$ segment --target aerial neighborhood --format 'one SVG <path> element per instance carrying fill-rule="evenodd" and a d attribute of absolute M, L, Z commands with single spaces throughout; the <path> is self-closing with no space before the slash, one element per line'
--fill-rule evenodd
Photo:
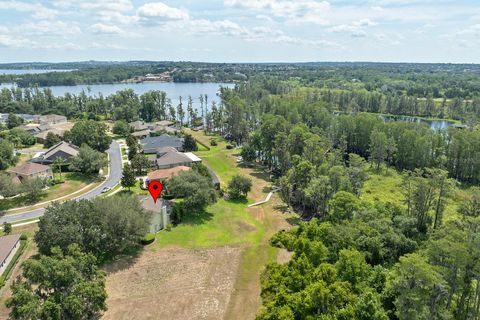
<path fill-rule="evenodd" d="M 378 320 L 449 319 L 479 319 L 480 315 L 480 161 L 480 99 L 478 75 L 480 67 L 459 65 L 317 64 L 192 65 L 188 63 L 182 69 L 154 64 L 148 73 L 136 63 L 118 66 L 90 67 L 77 71 L 15 77 L 18 87 L 0 89 L 0 253 L 0 319 L 26 320 L 209 319 L 367 319 Z M 114 76 L 122 82 L 94 87 L 122 85 L 126 88 L 104 95 L 86 85 L 80 92 L 54 95 L 50 88 L 23 88 L 24 81 L 69 81 L 65 75 L 107 80 Z M 160 90 L 135 91 L 131 88 L 148 86 L 187 87 L 189 91 L 214 87 L 209 94 L 174 96 Z M 216 76 L 238 83 L 202 83 Z M 133 81 L 131 74 L 151 74 Z M 439 89 L 445 84 L 458 89 Z M 447 80 L 452 72 L 456 81 Z"/>

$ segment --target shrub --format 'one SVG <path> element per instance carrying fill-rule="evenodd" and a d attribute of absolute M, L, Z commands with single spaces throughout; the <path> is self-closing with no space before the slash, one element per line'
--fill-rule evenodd
<path fill-rule="evenodd" d="M 226 147 L 226 149 L 232 149 L 235 147 L 233 145 L 229 144 L 227 144 Z"/>
<path fill-rule="evenodd" d="M 142 245 L 147 245 L 153 243 L 155 239 L 155 234 L 149 233 L 142 238 L 141 239 L 140 241 Z"/>
<path fill-rule="evenodd" d="M 217 139 L 211 138 L 210 141 L 210 145 L 213 146 L 217 146 L 218 144 L 216 140 Z"/>

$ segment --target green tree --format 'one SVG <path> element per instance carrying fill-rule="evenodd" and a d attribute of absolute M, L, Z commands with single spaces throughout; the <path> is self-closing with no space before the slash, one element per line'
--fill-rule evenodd
<path fill-rule="evenodd" d="M 356 212 L 360 209 L 360 200 L 356 196 L 351 193 L 343 191 L 340 191 L 334 195 L 328 204 L 329 208 L 329 213 L 328 218 L 332 221 L 337 223 L 346 220 L 351 220 Z"/>
<path fill-rule="evenodd" d="M 77 171 L 87 175 L 90 174 L 98 174 L 101 169 L 107 166 L 107 158 L 105 154 L 101 152 L 95 150 L 90 147 L 86 144 L 81 146 L 81 147 L 77 156 L 73 157 L 71 160 L 70 169 L 73 171 Z"/>
<path fill-rule="evenodd" d="M 85 320 L 94 319 L 99 319 L 103 311 L 107 309 L 106 302 L 107 294 L 105 290 L 105 274 L 97 266 L 95 257 L 90 254 L 82 253 L 78 245 L 71 245 L 64 254 L 58 247 L 51 249 L 51 256 L 41 255 L 37 258 L 30 258 L 22 264 L 22 277 L 13 282 L 11 287 L 12 295 L 6 302 L 7 307 L 11 308 L 10 319 L 59 319 Z"/>
<path fill-rule="evenodd" d="M 9 235 L 12 231 L 12 225 L 10 223 L 6 222 L 4 222 L 3 225 L 3 231 L 5 235 Z"/>
<path fill-rule="evenodd" d="M 370 156 L 370 161 L 376 164 L 377 171 L 384 162 L 388 155 L 388 139 L 385 133 L 374 129 L 370 136 L 370 146 L 369 150 Z"/>
<path fill-rule="evenodd" d="M 350 183 L 352 190 L 352 192 L 358 196 L 362 187 L 364 183 L 368 178 L 368 175 L 366 171 L 366 164 L 365 159 L 358 155 L 354 154 L 349 154 L 347 173 Z"/>
<path fill-rule="evenodd" d="M 123 175 L 121 179 L 121 186 L 130 190 L 130 188 L 135 186 L 136 182 L 135 173 L 134 171 L 128 163 L 124 165 L 123 171 Z"/>
<path fill-rule="evenodd" d="M 191 134 L 187 134 L 184 136 L 183 149 L 186 152 L 197 151 L 198 149 L 198 147 L 196 141 Z"/>
<path fill-rule="evenodd" d="M 143 154 L 137 154 L 132 158 L 131 163 L 131 167 L 136 171 L 137 175 L 140 175 L 144 173 L 149 169 L 151 165 L 150 162 L 147 157 Z"/>
<path fill-rule="evenodd" d="M 413 253 L 401 257 L 399 263 L 395 265 L 389 275 L 386 286 L 387 292 L 394 297 L 394 304 L 396 308 L 395 314 L 400 319 L 441 319 L 450 317 L 445 317 L 447 312 L 445 305 L 448 288 L 447 284 L 437 269 L 426 261 L 425 257 L 417 253 Z"/>
<path fill-rule="evenodd" d="M 77 146 L 81 146 L 85 144 L 98 151 L 102 152 L 106 151 L 109 147 L 112 139 L 107 134 L 107 126 L 103 123 L 92 120 L 82 120 L 76 122 L 71 131 L 65 133 L 65 140 L 70 141 Z"/>
<path fill-rule="evenodd" d="M 352 285 L 356 286 L 365 281 L 368 277 L 371 272 L 371 267 L 366 263 L 364 254 L 356 250 L 344 249 L 340 251 L 338 260 L 335 265 L 339 276 L 342 280 L 350 282 Z"/>
<path fill-rule="evenodd" d="M 228 184 L 228 193 L 232 199 L 237 199 L 241 197 L 246 197 L 252 186 L 252 182 L 249 178 L 239 175 L 234 175 Z"/>
<path fill-rule="evenodd" d="M 326 176 L 319 176 L 312 179 L 307 186 L 303 191 L 306 203 L 312 208 L 314 215 L 322 217 L 327 213 L 327 205 L 329 200 L 332 195 L 331 190 L 329 178 Z"/>
<path fill-rule="evenodd" d="M 46 138 L 44 142 L 44 148 L 48 149 L 57 144 L 60 142 L 61 142 L 61 140 L 59 136 L 52 132 L 48 132 Z"/>
<path fill-rule="evenodd" d="M 177 198 L 184 198 L 183 206 L 185 211 L 194 213 L 203 210 L 206 206 L 215 202 L 217 197 L 215 189 L 212 185 L 211 180 L 192 170 L 183 172 L 179 175 L 173 177 L 167 181 L 167 187 L 170 193 Z"/>
<path fill-rule="evenodd" d="M 22 184 L 21 188 L 23 193 L 27 196 L 29 202 L 33 203 L 39 200 L 40 198 L 44 193 L 44 189 L 46 185 L 46 180 L 45 180 L 41 178 L 28 178 L 22 180 Z"/>
<path fill-rule="evenodd" d="M 475 217 L 479 217 L 480 215 L 480 187 L 472 187 L 469 192 L 466 198 L 461 202 L 459 210 L 460 213 L 466 216 Z"/>
<path fill-rule="evenodd" d="M 389 320 L 387 314 L 383 308 L 378 294 L 372 291 L 367 291 L 361 295 L 355 305 L 355 315 L 357 320 Z"/>
<path fill-rule="evenodd" d="M 115 121 L 112 130 L 113 133 L 119 135 L 126 135 L 130 133 L 131 132 L 131 128 L 129 124 L 126 121 L 122 120 L 117 120 L 119 121 Z"/>
<path fill-rule="evenodd" d="M 248 163 L 255 161 L 257 157 L 255 148 L 249 144 L 247 143 L 248 144 L 244 144 L 241 151 L 242 160 Z"/>
<path fill-rule="evenodd" d="M 18 158 L 14 155 L 14 148 L 12 144 L 9 141 L 5 140 L 0 140 L 0 170 L 4 170 L 8 168 L 9 166 L 13 165 L 17 162 Z"/>
<path fill-rule="evenodd" d="M 97 198 L 92 201 L 85 200 L 77 201 L 69 201 L 61 203 L 55 203 L 46 209 L 45 215 L 41 217 L 38 225 L 39 229 L 34 238 L 40 253 L 50 255 L 52 247 L 59 246 L 65 253 L 70 244 L 78 244 L 83 251 L 94 254 L 100 262 L 110 259 L 122 253 L 130 252 L 139 246 L 138 239 L 146 234 L 150 215 L 144 211 L 136 197 L 128 195 L 115 195 L 110 197 Z"/>
<path fill-rule="evenodd" d="M 6 124 L 8 128 L 9 129 L 11 129 L 20 126 L 24 122 L 23 118 L 20 117 L 12 113 L 9 113 L 7 119 Z"/>
<path fill-rule="evenodd" d="M 12 178 L 10 174 L 4 172 L 0 172 L 0 196 L 6 197 L 10 197 L 15 195 L 19 193 L 21 188 L 22 187 L 12 182 Z"/>

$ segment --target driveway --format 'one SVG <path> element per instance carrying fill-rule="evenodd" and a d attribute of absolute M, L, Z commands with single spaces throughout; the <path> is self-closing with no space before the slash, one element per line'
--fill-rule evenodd
<path fill-rule="evenodd" d="M 90 199 L 100 195 L 103 188 L 106 187 L 112 188 L 120 182 L 122 175 L 122 158 L 120 148 L 116 141 L 112 141 L 110 148 L 106 151 L 109 156 L 109 175 L 107 179 L 100 185 L 96 188 L 74 199 L 77 200 Z M 3 224 L 5 222 L 14 223 L 30 219 L 37 218 L 43 215 L 45 211 L 45 207 L 33 210 L 4 216 L 0 218 L 0 224 Z"/>

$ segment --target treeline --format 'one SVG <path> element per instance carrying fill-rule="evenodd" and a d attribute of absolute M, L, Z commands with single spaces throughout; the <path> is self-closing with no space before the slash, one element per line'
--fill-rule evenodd
<path fill-rule="evenodd" d="M 69 72 L 50 73 L 38 75 L 6 75 L 0 76 L 0 83 L 16 82 L 23 87 L 38 85 L 40 86 L 109 83 L 125 80 L 137 75 L 173 70 L 173 79 L 177 82 L 227 82 L 238 81 L 243 82 L 259 76 L 268 77 L 276 77 L 278 81 L 285 81 L 295 79 L 304 86 L 326 89 L 355 90 L 390 94 L 401 96 L 428 98 L 439 98 L 469 100 L 479 96 L 480 92 L 479 65 L 445 64 L 399 64 L 377 63 L 308 63 L 268 64 L 170 62 L 132 61 L 120 63 L 95 62 L 73 63 L 67 63 L 51 65 L 39 64 L 23 64 L 17 67 L 23 68 L 34 67 L 77 69 Z"/>
<path fill-rule="evenodd" d="M 165 92 L 155 90 L 139 95 L 131 89 L 122 90 L 106 97 L 102 95 L 94 96 L 89 95 L 84 91 L 77 95 L 67 93 L 63 96 L 55 97 L 50 89 L 28 88 L 24 89 L 18 88 L 7 89 L 3 87 L 0 91 L 0 113 L 53 114 L 59 114 L 67 116 L 68 118 L 105 120 L 109 119 L 122 120 L 129 122 L 141 119 L 145 121 L 164 120 L 171 120 L 181 122 L 192 122 L 198 121 L 198 117 L 205 116 L 206 109 L 216 107 L 214 103 L 210 103 L 206 94 L 200 97 L 189 97 L 180 101 L 179 105 L 173 105 Z M 194 110 L 193 105 L 193 99 L 199 99 L 201 106 L 201 110 Z"/>
<path fill-rule="evenodd" d="M 461 181 L 472 183 L 480 183 L 480 132 L 475 129 L 463 129 L 452 128 L 447 131 L 435 131 L 423 124 L 395 121 L 385 121 L 377 116 L 361 113 L 346 114 L 334 116 L 327 103 L 311 97 L 309 90 L 292 90 L 289 94 L 273 95 L 261 85 L 256 86 L 239 86 L 233 90 L 224 88 L 221 94 L 224 107 L 222 127 L 214 129 L 224 133 L 226 137 L 243 145 L 247 149 L 253 149 L 258 158 L 282 175 L 293 165 L 293 156 L 299 156 L 306 160 L 312 157 L 305 154 L 315 152 L 315 165 L 321 166 L 327 161 L 322 159 L 336 155 L 336 159 L 348 160 L 348 154 L 354 153 L 379 164 L 387 163 L 401 170 L 411 170 L 429 167 L 446 168 L 451 176 Z"/>

